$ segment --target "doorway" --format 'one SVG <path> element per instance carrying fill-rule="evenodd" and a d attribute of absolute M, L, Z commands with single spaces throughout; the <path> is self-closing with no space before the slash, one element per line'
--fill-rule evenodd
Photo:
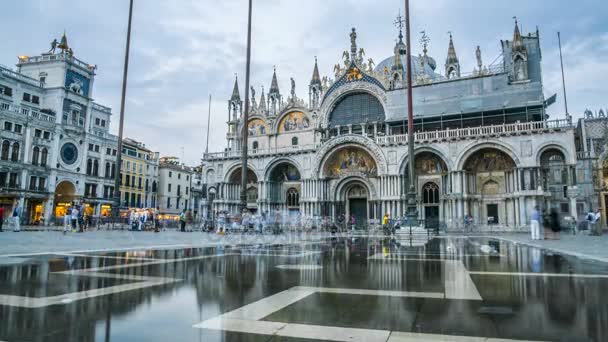
<path fill-rule="evenodd" d="M 367 199 L 356 198 L 358 199 L 350 199 L 349 202 L 350 215 L 355 217 L 356 229 L 365 229 L 366 224 L 367 220 Z M 349 223 L 349 228 L 352 228 Z"/>
<path fill-rule="evenodd" d="M 424 206 L 425 222 L 425 227 L 428 229 L 437 229 L 439 226 L 439 206 L 426 206 L 425 208 Z"/>
<path fill-rule="evenodd" d="M 499 204 L 487 204 L 486 208 L 487 210 L 487 224 L 490 225 L 495 224 L 499 224 L 498 205 Z"/>

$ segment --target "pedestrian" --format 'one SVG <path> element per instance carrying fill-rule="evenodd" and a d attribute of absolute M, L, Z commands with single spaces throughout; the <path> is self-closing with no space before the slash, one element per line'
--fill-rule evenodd
<path fill-rule="evenodd" d="M 191 210 L 189 208 L 186 212 L 186 223 L 189 230 L 192 231 L 192 227 L 194 222 L 194 217 Z"/>
<path fill-rule="evenodd" d="M 64 235 L 70 230 L 71 222 L 71 215 L 69 207 L 65 212 L 64 215 L 64 227 L 63 231 Z"/>
<path fill-rule="evenodd" d="M 390 218 L 388 213 L 385 213 L 384 217 L 383 215 L 382 223 L 383 231 L 384 229 L 385 233 L 389 231 L 389 226 L 388 228 Z"/>
<path fill-rule="evenodd" d="M 74 205 L 71 210 L 71 216 L 72 230 L 73 232 L 77 232 L 78 226 L 79 211 L 75 205 Z"/>
<path fill-rule="evenodd" d="M 155 232 L 160 232 L 160 225 L 159 221 L 160 207 L 159 209 L 158 205 L 154 211 L 153 217 L 155 228 Z"/>
<path fill-rule="evenodd" d="M 597 236 L 601 236 L 603 232 L 602 230 L 603 230 L 601 226 L 601 208 L 598 208 L 595 213 L 590 213 L 592 219 L 591 223 L 592 223 L 591 235 Z"/>
<path fill-rule="evenodd" d="M 541 218 L 538 206 L 535 206 L 532 211 L 530 219 L 530 223 L 531 235 L 532 240 L 540 240 L 540 226 Z"/>
<path fill-rule="evenodd" d="M 185 232 L 186 222 L 186 210 L 184 209 L 180 215 L 179 219 L 180 221 L 180 230 L 181 232 Z"/>
<path fill-rule="evenodd" d="M 13 231 L 15 232 L 19 232 L 20 230 L 20 223 L 21 209 L 18 201 L 15 201 L 14 208 L 13 207 L 12 217 Z"/>
<path fill-rule="evenodd" d="M 354 215 L 351 215 L 351 227 L 352 231 L 355 231 L 356 223 L 356 219 Z"/>
<path fill-rule="evenodd" d="M 553 239 L 559 239 L 560 235 L 559 234 L 561 230 L 560 219 L 557 210 L 558 209 L 552 208 L 550 213 L 551 221 L 551 225 L 550 225 L 553 237 Z"/>
<path fill-rule="evenodd" d="M 0 206 L 0 232 L 3 232 L 4 214 L 4 207 Z"/>

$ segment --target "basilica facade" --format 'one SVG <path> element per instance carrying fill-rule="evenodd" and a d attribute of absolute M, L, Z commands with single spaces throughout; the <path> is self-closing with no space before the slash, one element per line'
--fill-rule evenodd
<path fill-rule="evenodd" d="M 249 164 L 243 167 L 240 160 L 243 105 L 237 81 L 228 104 L 227 148 L 222 152 L 204 154 L 202 178 L 207 193 L 203 213 L 208 217 L 223 211 L 238 213 L 242 173 L 247 172 L 247 201 L 249 211 L 260 213 L 281 212 L 305 217 L 328 216 L 334 218 L 343 215 L 355 217 L 357 225 L 362 228 L 388 214 L 393 218 L 405 216 L 406 194 L 409 182 L 408 168 L 407 101 L 406 47 L 401 33 L 391 55 L 376 65 L 360 46 L 354 27 L 350 33 L 350 47 L 335 66 L 333 75 L 321 77 L 315 60 L 307 101 L 296 97 L 293 78 L 291 92 L 286 97 L 279 91 L 276 69 L 272 77 L 270 89 L 256 97 L 253 88 L 248 123 Z M 412 57 L 415 160 L 418 213 L 427 226 L 461 227 L 466 216 L 471 216 L 476 224 L 499 229 L 518 229 L 527 225 L 533 206 L 554 207 L 566 215 L 577 216 L 576 151 L 574 141 L 575 130 L 569 117 L 549 117 L 545 110 L 553 101 L 544 98 L 541 69 L 540 35 L 538 31 L 523 35 L 516 22 L 512 36 L 500 42 L 502 58 L 491 64 L 484 64 L 480 48 L 475 51 L 478 66 L 471 72 L 462 71 L 455 43 L 450 35 L 445 63 L 442 67 L 429 55 L 425 44 L 420 54 Z"/>

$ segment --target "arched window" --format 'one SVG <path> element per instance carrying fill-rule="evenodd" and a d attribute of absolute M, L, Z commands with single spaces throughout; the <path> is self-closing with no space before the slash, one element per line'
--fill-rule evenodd
<path fill-rule="evenodd" d="M 12 151 L 11 160 L 15 162 L 19 160 L 19 157 L 20 147 L 19 143 L 15 142 L 14 144 L 13 142 Z"/>
<path fill-rule="evenodd" d="M 423 203 L 426 204 L 439 204 L 439 190 L 438 186 L 434 183 L 428 183 L 424 185 L 423 190 Z"/>
<path fill-rule="evenodd" d="M 86 174 L 89 175 L 93 174 L 92 173 L 92 160 L 90 159 L 88 159 L 87 162 Z"/>
<path fill-rule="evenodd" d="M 2 143 L 1 159 L 4 160 L 8 160 L 9 158 L 10 142 L 6 140 Z"/>
<path fill-rule="evenodd" d="M 292 140 L 292 146 L 297 146 L 298 144 L 298 137 L 293 137 Z"/>
<path fill-rule="evenodd" d="M 358 124 L 368 122 L 385 122 L 385 112 L 383 107 L 379 100 L 374 96 L 368 93 L 361 92 L 359 93 L 349 94 L 338 103 L 330 114 L 330 123 L 331 127 L 341 126 L 345 126 L 349 124 Z"/>
<path fill-rule="evenodd" d="M 254 151 L 256 151 L 259 147 L 259 143 L 256 141 L 254 141 L 252 145 Z"/>
<path fill-rule="evenodd" d="M 114 179 L 115 177 L 116 164 L 114 163 L 112 163 L 111 168 L 111 178 Z"/>
<path fill-rule="evenodd" d="M 153 181 L 152 184 L 152 192 L 156 192 L 157 190 L 157 185 L 156 181 Z"/>
<path fill-rule="evenodd" d="M 98 160 L 94 160 L 93 163 L 93 168 L 92 172 L 94 176 L 98 176 L 99 172 L 98 173 L 99 169 L 99 165 Z"/>
<path fill-rule="evenodd" d="M 41 158 L 40 165 L 42 166 L 46 166 L 47 164 L 48 155 L 48 151 L 47 148 L 43 148 L 41 154 Z"/>
<path fill-rule="evenodd" d="M 298 191 L 294 188 L 290 188 L 287 192 L 286 194 L 287 206 L 291 208 L 295 207 L 299 207 L 299 195 Z"/>
<path fill-rule="evenodd" d="M 106 162 L 105 167 L 105 172 L 104 174 L 106 178 L 110 178 L 111 176 L 111 167 L 109 162 Z"/>
<path fill-rule="evenodd" d="M 32 165 L 38 165 L 39 155 L 40 155 L 40 151 L 39 147 L 35 146 L 33 149 L 32 158 Z"/>

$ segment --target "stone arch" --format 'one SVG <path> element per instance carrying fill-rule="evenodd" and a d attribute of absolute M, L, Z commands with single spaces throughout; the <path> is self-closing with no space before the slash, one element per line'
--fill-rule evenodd
<path fill-rule="evenodd" d="M 214 184 L 216 181 L 217 174 L 214 168 L 210 168 L 205 171 L 205 183 L 208 184 Z"/>
<path fill-rule="evenodd" d="M 320 147 L 315 156 L 312 169 L 315 176 L 321 178 L 326 178 L 322 174 L 324 167 L 330 156 L 338 150 L 347 147 L 353 147 L 360 148 L 367 152 L 375 160 L 378 175 L 382 175 L 388 173 L 388 164 L 385 156 L 381 148 L 376 143 L 376 142 L 366 137 L 355 135 L 345 135 L 336 137 L 328 141 Z"/>
<path fill-rule="evenodd" d="M 427 153 L 436 155 L 445 165 L 447 169 L 443 172 L 448 172 L 453 170 L 453 164 L 451 159 L 444 155 L 444 153 L 437 149 L 429 146 L 422 147 L 416 148 L 414 152 L 416 156 L 423 153 Z M 400 174 L 404 174 L 408 168 L 409 156 L 406 154 L 400 159 L 399 164 L 399 170 Z"/>
<path fill-rule="evenodd" d="M 224 180 L 226 183 L 230 183 L 231 179 L 231 178 L 235 172 L 238 172 L 241 168 L 241 163 L 237 163 L 228 168 L 224 175 Z M 248 171 L 252 172 L 255 176 L 257 180 L 261 179 L 253 166 L 254 165 L 248 164 L 248 168 L 247 166 Z M 237 183 L 240 184 L 240 181 Z"/>
<path fill-rule="evenodd" d="M 306 109 L 298 107 L 291 107 L 280 114 L 273 124 L 272 131 L 277 134 L 288 132 L 295 132 L 309 129 L 313 128 L 313 122 L 310 115 Z M 297 119 L 295 123 L 297 127 L 294 129 L 282 129 L 287 119 Z"/>
<path fill-rule="evenodd" d="M 466 163 L 471 156 L 477 152 L 484 149 L 495 149 L 504 153 L 508 155 L 512 160 L 516 166 L 520 166 L 521 162 L 517 156 L 514 148 L 504 143 L 496 141 L 492 141 L 486 142 L 480 144 L 473 142 L 466 148 L 462 151 L 456 159 L 456 170 L 463 170 Z"/>
<path fill-rule="evenodd" d="M 345 200 L 345 196 L 347 192 L 349 186 L 356 184 L 361 184 L 367 190 L 368 194 L 368 200 L 377 200 L 377 193 L 375 187 L 369 179 L 364 177 L 355 175 L 343 178 L 333 185 L 330 190 L 330 201 L 341 201 Z"/>
<path fill-rule="evenodd" d="M 290 164 L 294 166 L 298 172 L 300 176 L 301 179 L 302 177 L 302 167 L 297 161 L 292 158 L 288 157 L 278 157 L 270 162 L 267 166 L 264 171 L 264 175 L 263 180 L 268 181 L 270 180 L 270 176 L 272 171 L 274 171 L 274 169 L 282 164 Z"/>
<path fill-rule="evenodd" d="M 349 95 L 357 93 L 366 93 L 372 95 L 379 101 L 383 108 L 386 116 L 387 110 L 387 99 L 385 91 L 379 85 L 365 81 L 353 81 L 355 82 L 350 82 L 336 89 L 324 98 L 319 111 L 320 115 L 320 119 L 319 122 L 321 126 L 326 128 L 329 127 L 329 117 L 335 106 L 343 99 Z"/>
<path fill-rule="evenodd" d="M 561 152 L 564 157 L 564 162 L 567 163 L 571 162 L 571 155 L 560 143 L 551 141 L 553 142 L 548 142 L 540 146 L 537 151 L 536 157 L 536 161 L 537 165 L 541 165 L 541 158 L 544 153 L 553 149 L 558 151 Z"/>

